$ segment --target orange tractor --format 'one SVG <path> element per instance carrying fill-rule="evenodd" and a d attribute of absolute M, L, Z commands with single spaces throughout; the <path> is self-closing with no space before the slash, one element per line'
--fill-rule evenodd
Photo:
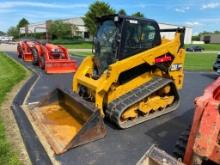
<path fill-rule="evenodd" d="M 33 61 L 32 48 L 38 45 L 38 43 L 34 41 L 30 41 L 24 40 L 25 41 L 20 41 L 17 46 L 17 53 L 18 57 L 23 59 L 25 62 L 29 62 Z"/>
<path fill-rule="evenodd" d="M 76 61 L 71 59 L 70 58 L 67 49 L 62 46 L 48 43 L 44 44 L 41 43 L 36 41 L 22 41 L 18 44 L 17 49 L 17 51 L 18 57 L 22 57 L 24 61 L 33 61 L 31 62 L 35 65 L 39 65 L 42 69 L 44 69 L 46 73 L 66 73 L 75 72 L 77 68 Z"/>
<path fill-rule="evenodd" d="M 156 146 L 157 145 L 152 145 L 138 162 L 137 165 L 198 165 L 220 165 L 220 76 L 216 81 L 209 85 L 204 91 L 204 95 L 195 99 L 195 107 L 196 105 L 192 126 L 181 134 L 176 144 L 174 154 L 175 158 L 170 155 Z"/>
<path fill-rule="evenodd" d="M 196 98 L 195 103 L 196 107 L 191 129 L 189 129 L 182 134 L 179 139 L 176 145 L 174 154 L 178 157 L 183 159 L 183 162 L 188 165 L 213 164 L 220 164 L 220 77 L 205 89 L 203 96 Z"/>

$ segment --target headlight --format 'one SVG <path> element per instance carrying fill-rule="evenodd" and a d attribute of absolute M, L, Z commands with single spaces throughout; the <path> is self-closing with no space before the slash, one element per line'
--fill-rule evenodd
<path fill-rule="evenodd" d="M 60 52 L 60 50 L 58 49 L 51 49 L 51 52 Z"/>

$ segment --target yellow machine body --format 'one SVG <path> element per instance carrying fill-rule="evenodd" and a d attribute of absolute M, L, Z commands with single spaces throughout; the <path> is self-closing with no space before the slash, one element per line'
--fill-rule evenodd
<path fill-rule="evenodd" d="M 111 122 L 117 125 L 121 128 L 128 128 L 154 118 L 170 112 L 178 108 L 179 102 L 179 96 L 177 90 L 182 88 L 184 76 L 183 70 L 184 66 L 185 52 L 183 45 L 183 41 L 184 29 L 167 29 L 175 33 L 174 39 L 170 40 L 160 37 L 160 30 L 158 24 L 152 20 L 121 16 L 110 16 L 110 19 L 102 18 L 98 30 L 94 44 L 96 52 L 94 56 L 88 56 L 84 58 L 73 77 L 72 91 L 58 90 L 53 92 L 37 106 L 31 111 L 46 138 L 56 154 L 61 154 L 69 149 L 104 137 L 106 132 L 104 123 L 102 119 L 105 117 L 109 118 Z M 125 50 L 122 43 L 125 41 L 132 41 L 122 35 L 130 36 L 138 27 L 147 31 L 139 35 L 140 47 L 143 40 L 146 44 L 140 49 L 136 53 L 127 51 L 134 46 L 129 44 L 126 54 L 120 53 L 114 50 Z M 127 27 L 134 28 L 127 32 Z M 155 28 L 152 34 L 152 28 Z M 108 43 L 103 46 L 104 42 Z"/>
<path fill-rule="evenodd" d="M 125 94 L 150 80 L 155 76 L 163 76 L 163 74 L 159 69 L 154 72 L 149 72 L 142 74 L 144 75 L 139 76 L 124 84 L 119 86 L 115 85 L 117 82 L 120 74 L 136 66 L 140 65 L 144 63 L 151 65 L 155 65 L 155 59 L 160 56 L 168 53 L 174 56 L 174 60 L 173 60 L 171 65 L 176 64 L 183 66 L 179 70 L 169 71 L 170 80 L 171 78 L 178 89 L 181 89 L 183 85 L 183 81 L 184 77 L 183 68 L 185 56 L 185 50 L 182 48 L 179 49 L 181 43 L 180 38 L 181 33 L 176 33 L 174 39 L 172 40 L 163 39 L 161 45 L 134 55 L 130 57 L 117 62 L 109 66 L 108 70 L 103 73 L 99 79 L 95 80 L 87 75 L 92 75 L 94 67 L 93 56 L 89 56 L 84 59 L 78 69 L 73 78 L 73 91 L 78 94 L 79 90 L 79 86 L 82 85 L 88 88 L 95 99 L 95 105 L 98 109 L 103 118 L 105 115 L 103 108 L 103 104 L 108 104 L 117 98 Z M 159 104 L 160 100 L 156 102 Z"/>

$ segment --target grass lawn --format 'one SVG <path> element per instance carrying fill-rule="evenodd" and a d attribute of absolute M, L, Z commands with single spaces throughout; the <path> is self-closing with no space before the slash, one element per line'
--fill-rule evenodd
<path fill-rule="evenodd" d="M 92 55 L 92 52 L 90 51 L 71 51 L 69 52 L 73 55 L 81 56 L 85 56 Z"/>
<path fill-rule="evenodd" d="M 212 71 L 212 67 L 216 59 L 217 54 L 215 53 L 198 53 L 200 52 L 192 53 L 186 52 L 185 66 L 185 70 L 198 71 Z M 71 54 L 79 56 L 87 56 L 92 54 L 91 51 L 87 51 L 83 52 L 79 51 L 71 51 Z"/>
<path fill-rule="evenodd" d="M 63 46 L 69 49 L 92 49 L 92 43 L 90 42 L 81 42 L 77 43 L 67 44 L 62 44 Z"/>
<path fill-rule="evenodd" d="M 92 42 L 75 42 L 77 43 L 65 44 L 61 44 L 64 46 L 69 49 L 92 49 Z M 220 44 L 201 44 L 203 45 L 199 45 L 204 48 L 205 48 L 205 51 L 220 51 Z M 193 46 L 192 44 L 187 44 L 186 43 L 185 48 Z"/>
<path fill-rule="evenodd" d="M 185 66 L 185 70 L 203 71 L 211 71 L 212 69 L 212 67 L 216 59 L 217 54 L 215 53 L 186 53 Z"/>
<path fill-rule="evenodd" d="M 220 44 L 203 44 L 199 45 L 200 46 L 204 48 L 206 52 L 207 51 L 220 51 Z M 186 43 L 185 48 L 190 47 L 194 45 L 196 45 L 198 44 L 187 44 Z"/>
<path fill-rule="evenodd" d="M 17 64 L 4 54 L 5 53 L 0 52 L 0 104 L 1 106 L 3 102 L 7 93 L 10 92 L 10 91 L 14 85 L 15 85 L 20 81 L 25 78 L 26 74 L 26 72 L 21 66 Z M 21 164 L 19 161 L 17 154 L 15 152 L 12 147 L 9 143 L 6 138 L 5 131 L 4 122 L 3 124 L 2 118 L 4 118 L 4 116 L 0 116 L 0 164 L 13 164 L 17 165 Z"/>

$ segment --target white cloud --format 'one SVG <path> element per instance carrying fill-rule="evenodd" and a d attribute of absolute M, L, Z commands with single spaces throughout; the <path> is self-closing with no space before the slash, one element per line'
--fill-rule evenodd
<path fill-rule="evenodd" d="M 185 10 L 177 8 L 174 10 L 177 12 L 185 13 Z"/>
<path fill-rule="evenodd" d="M 181 8 L 175 8 L 176 13 L 177 12 L 184 13 L 188 10 L 190 10 L 190 7 L 188 6 Z"/>
<path fill-rule="evenodd" d="M 9 9 L 19 7 L 33 7 L 50 8 L 58 8 L 62 9 L 69 8 L 84 8 L 88 7 L 88 4 L 83 3 L 73 4 L 63 4 L 51 3 L 35 2 L 19 1 L 11 1 L 9 2 L 1 2 L 0 9 Z"/>
<path fill-rule="evenodd" d="M 202 26 L 203 24 L 197 21 L 193 21 L 195 22 L 186 22 L 185 24 L 189 26 L 195 27 L 196 26 Z"/>
<path fill-rule="evenodd" d="M 9 13 L 16 12 L 16 10 L 12 9 L 2 9 L 1 8 L 0 13 Z"/>
<path fill-rule="evenodd" d="M 144 8 L 148 7 L 147 6 L 146 4 L 138 4 L 137 7 Z"/>
<path fill-rule="evenodd" d="M 216 23 L 214 24 L 219 24 L 220 20 L 220 17 L 215 17 L 217 18 L 204 18 L 200 19 L 200 22 L 207 23 L 211 23 L 212 24 Z"/>
<path fill-rule="evenodd" d="M 220 3 L 210 3 L 202 5 L 202 9 L 213 9 L 219 7 L 220 7 Z"/>

